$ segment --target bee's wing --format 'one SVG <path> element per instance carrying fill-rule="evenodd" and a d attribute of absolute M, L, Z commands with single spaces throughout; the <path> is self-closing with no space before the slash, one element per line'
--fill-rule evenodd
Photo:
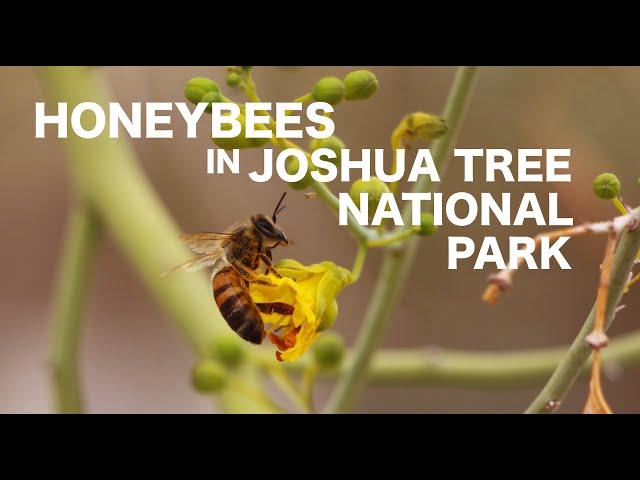
<path fill-rule="evenodd" d="M 193 252 L 200 254 L 212 254 L 224 248 L 229 243 L 236 239 L 238 234 L 228 233 L 200 232 L 198 233 L 183 234 L 180 238 Z"/>
<path fill-rule="evenodd" d="M 177 270 L 182 269 L 189 272 L 192 272 L 204 269 L 212 266 L 222 257 L 223 251 L 220 249 L 215 252 L 210 254 L 201 255 L 194 258 L 184 263 L 174 267 L 160 275 L 163 277 Z"/>
<path fill-rule="evenodd" d="M 188 271 L 196 271 L 213 266 L 223 255 L 225 246 L 237 238 L 237 234 L 229 233 L 200 232 L 196 233 L 184 234 L 179 238 L 194 252 L 200 255 L 163 273 L 162 276 L 166 276 L 167 274 L 180 269 Z"/>

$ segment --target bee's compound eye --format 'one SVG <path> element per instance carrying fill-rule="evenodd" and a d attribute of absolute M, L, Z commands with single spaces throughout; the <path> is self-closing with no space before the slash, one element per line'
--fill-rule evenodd
<path fill-rule="evenodd" d="M 263 233 L 269 235 L 274 235 L 276 234 L 275 230 L 273 226 L 270 222 L 267 221 L 262 219 L 258 219 L 255 223 L 256 227 Z"/>

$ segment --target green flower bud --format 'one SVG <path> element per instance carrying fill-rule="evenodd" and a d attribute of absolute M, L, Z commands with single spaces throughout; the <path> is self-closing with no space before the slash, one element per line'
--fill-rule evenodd
<path fill-rule="evenodd" d="M 338 104 L 344 98 L 345 87 L 342 81 L 335 77 L 325 77 L 317 82 L 312 91 L 312 95 L 315 100 L 328 103 L 332 105 Z"/>
<path fill-rule="evenodd" d="M 423 213 L 421 216 L 421 220 L 420 229 L 418 234 L 422 236 L 429 236 L 433 235 L 436 231 L 437 227 L 434 223 L 434 216 L 430 213 Z"/>
<path fill-rule="evenodd" d="M 244 115 L 240 114 L 238 118 L 241 125 L 241 130 L 240 134 L 232 138 L 213 138 L 213 141 L 218 147 L 229 150 L 237 148 L 237 149 L 256 148 L 263 146 L 271 140 L 267 138 L 246 138 L 246 120 Z M 226 123 L 221 126 L 222 131 L 231 130 L 231 125 Z M 256 130 L 262 130 L 266 129 L 265 125 L 256 124 Z"/>
<path fill-rule="evenodd" d="M 293 189 L 299 191 L 308 188 L 311 183 L 312 179 L 310 172 L 314 169 L 313 165 L 309 164 L 309 169 L 304 177 L 300 181 L 296 182 L 288 182 L 289 186 Z M 298 158 L 294 156 L 292 156 L 287 159 L 287 162 L 285 168 L 288 174 L 294 175 L 298 172 L 300 168 L 300 164 Z"/>
<path fill-rule="evenodd" d="M 184 89 L 184 93 L 187 100 L 194 104 L 201 102 L 205 94 L 211 92 L 219 92 L 219 86 L 213 81 L 209 79 L 201 77 L 196 77 L 187 82 Z"/>
<path fill-rule="evenodd" d="M 210 360 L 201 360 L 194 368 L 192 372 L 192 383 L 195 389 L 202 393 L 218 393 L 226 386 L 227 376 L 225 371 L 217 362 Z"/>
<path fill-rule="evenodd" d="M 422 112 L 417 112 L 406 116 L 406 127 L 415 134 L 418 138 L 429 141 L 437 139 L 449 130 L 445 120 L 438 116 Z"/>
<path fill-rule="evenodd" d="M 603 173 L 596 177 L 593 183 L 593 191 L 598 198 L 610 200 L 618 196 L 621 190 L 621 185 L 617 176 L 611 173 Z"/>
<path fill-rule="evenodd" d="M 334 135 L 325 139 L 315 139 L 310 142 L 310 148 L 312 152 L 321 148 L 327 148 L 331 150 L 336 153 L 336 159 L 329 159 L 325 157 L 320 157 L 331 162 L 337 165 L 339 165 L 341 161 L 341 150 L 346 148 L 346 146 L 342 140 L 338 137 Z"/>
<path fill-rule="evenodd" d="M 349 73 L 344 79 L 345 91 L 345 98 L 348 100 L 365 100 L 371 97 L 377 91 L 378 85 L 378 81 L 375 75 L 371 72 L 367 70 L 360 70 Z"/>
<path fill-rule="evenodd" d="M 241 365 L 246 360 L 246 352 L 243 344 L 236 336 L 224 335 L 215 340 L 212 350 L 213 357 L 228 368 L 235 368 Z"/>
<path fill-rule="evenodd" d="M 208 114 L 212 112 L 212 103 L 218 103 L 224 101 L 222 95 L 219 91 L 210 91 L 203 96 L 200 101 L 202 103 L 208 103 L 208 104 L 205 110 Z"/>
<path fill-rule="evenodd" d="M 375 213 L 383 193 L 389 193 L 390 191 L 387 185 L 382 181 L 376 177 L 372 177 L 368 182 L 362 179 L 358 180 L 352 184 L 349 194 L 351 198 L 356 205 L 360 206 L 360 193 L 368 193 L 368 209 L 369 217 L 372 218 Z"/>
<path fill-rule="evenodd" d="M 242 78 L 239 74 L 235 72 L 230 72 L 232 73 L 229 73 L 226 79 L 226 82 L 229 87 L 237 87 L 241 82 Z"/>
<path fill-rule="evenodd" d="M 313 347 L 313 354 L 314 360 L 319 368 L 328 370 L 336 368 L 341 364 L 344 357 L 345 347 L 342 337 L 335 333 L 331 332 L 327 332 L 319 336 Z"/>
<path fill-rule="evenodd" d="M 338 304 L 335 297 L 332 302 L 328 304 L 320 323 L 316 331 L 318 332 L 322 332 L 332 327 L 338 315 L 339 311 Z"/>

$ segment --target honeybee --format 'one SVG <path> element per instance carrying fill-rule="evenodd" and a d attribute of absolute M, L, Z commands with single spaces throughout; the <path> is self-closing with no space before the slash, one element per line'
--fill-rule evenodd
<path fill-rule="evenodd" d="M 245 340 L 255 344 L 261 344 L 266 335 L 265 326 L 260 313 L 278 313 L 286 315 L 293 315 L 294 307 L 283 302 L 263 303 L 255 303 L 250 296 L 248 289 L 250 283 L 272 285 L 257 278 L 257 274 L 269 272 L 280 278 L 280 276 L 273 266 L 271 250 L 279 246 L 286 246 L 290 244 L 284 232 L 277 224 L 277 216 L 287 206 L 282 204 L 286 195 L 284 192 L 270 218 L 260 213 L 252 215 L 245 221 L 231 226 L 223 233 L 204 232 L 185 234 L 179 238 L 198 256 L 166 273 L 179 269 L 194 271 L 212 267 L 211 279 L 214 299 L 221 314 L 232 330 Z"/>

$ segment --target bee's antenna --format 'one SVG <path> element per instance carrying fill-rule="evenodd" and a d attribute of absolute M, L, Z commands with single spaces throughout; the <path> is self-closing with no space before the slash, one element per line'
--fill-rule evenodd
<path fill-rule="evenodd" d="M 286 205 L 281 205 L 284 200 L 286 196 L 287 192 L 284 192 L 281 197 L 274 210 L 274 212 L 272 216 L 273 223 L 277 223 L 276 220 L 277 215 L 281 212 L 286 208 Z"/>

